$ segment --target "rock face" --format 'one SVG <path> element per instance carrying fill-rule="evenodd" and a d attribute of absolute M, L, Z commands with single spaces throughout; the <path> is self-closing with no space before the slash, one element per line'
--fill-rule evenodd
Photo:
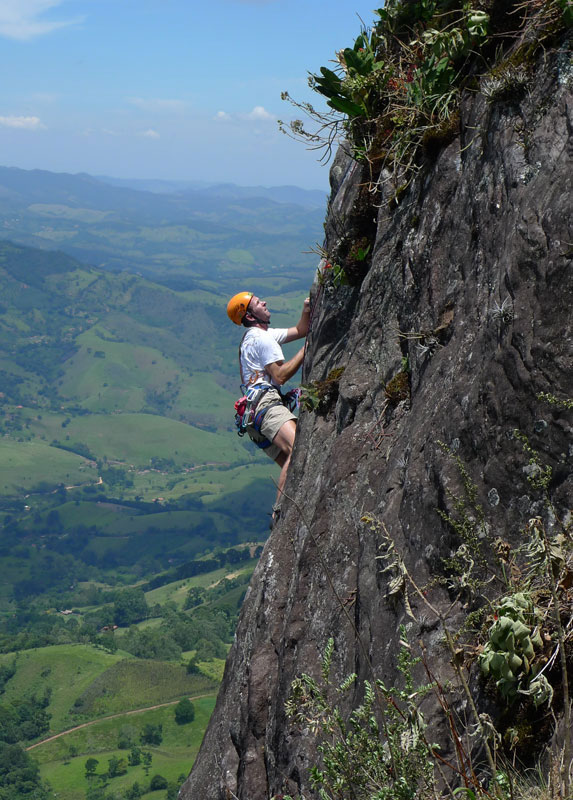
<path fill-rule="evenodd" d="M 302 411 L 281 522 L 269 538 L 248 590 L 217 705 L 194 768 L 179 796 L 185 800 L 262 800 L 284 793 L 314 797 L 307 770 L 315 762 L 316 746 L 312 731 L 293 729 L 283 710 L 293 679 L 303 673 L 317 676 L 327 639 L 335 638 L 333 672 L 340 678 L 355 670 L 361 680 L 373 674 L 390 683 L 395 679 L 400 624 L 406 624 L 413 638 L 423 637 L 433 669 L 447 671 L 449 659 L 441 645 L 441 635 L 414 594 L 410 594 L 414 623 L 402 598 L 389 593 L 391 577 L 380 558 L 383 523 L 419 586 L 443 570 L 443 559 L 461 544 L 436 509 L 452 514 L 451 492 L 463 495 L 455 454 L 475 484 L 489 531 L 514 544 L 528 518 L 545 512 L 526 478 L 532 468 L 514 429 L 522 431 L 554 472 L 550 489 L 558 513 L 573 507 L 571 414 L 537 398 L 541 392 L 572 397 L 573 227 L 572 198 L 573 63 L 566 47 L 544 56 L 529 87 L 514 101 L 494 102 L 475 92 L 462 100 L 459 135 L 432 157 L 401 197 L 379 196 L 370 204 L 365 169 L 340 151 L 331 170 L 332 193 L 327 222 L 326 251 L 366 232 L 374 244 L 369 261 L 358 264 L 352 286 L 314 286 L 315 306 L 303 382 L 331 379 L 318 412 Z M 432 601 L 444 608 L 452 598 L 433 587 Z M 464 613 L 461 607 L 452 611 L 452 626 L 458 624 Z M 409 376 L 398 376 L 408 358 Z"/>

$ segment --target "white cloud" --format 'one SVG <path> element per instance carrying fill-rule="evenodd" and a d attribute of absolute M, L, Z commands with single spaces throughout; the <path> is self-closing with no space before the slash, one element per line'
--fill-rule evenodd
<path fill-rule="evenodd" d="M 217 120 L 229 120 L 233 119 L 238 120 L 244 120 L 260 122 L 275 121 L 276 117 L 265 109 L 263 106 L 256 106 L 249 112 L 237 113 L 233 114 L 223 111 L 218 111 L 214 118 Z"/>
<path fill-rule="evenodd" d="M 156 113 L 178 113 L 184 110 L 187 104 L 184 101 L 176 99 L 146 98 L 133 97 L 128 99 L 129 103 L 144 111 Z"/>
<path fill-rule="evenodd" d="M 248 119 L 257 120 L 275 120 L 276 118 L 270 112 L 266 111 L 264 107 L 260 106 L 255 106 L 251 112 L 246 115 Z"/>
<path fill-rule="evenodd" d="M 57 21 L 45 21 L 38 18 L 46 12 L 61 5 L 66 0 L 0 0 L 0 35 L 22 41 L 26 41 L 62 28 L 77 24 L 82 21 L 84 17 Z"/>
<path fill-rule="evenodd" d="M 0 127 L 32 130 L 45 129 L 46 127 L 37 116 L 0 116 Z"/>
<path fill-rule="evenodd" d="M 147 138 L 154 139 L 158 139 L 160 138 L 160 134 L 156 131 L 152 129 L 148 129 L 148 130 L 141 132 L 140 135 Z"/>

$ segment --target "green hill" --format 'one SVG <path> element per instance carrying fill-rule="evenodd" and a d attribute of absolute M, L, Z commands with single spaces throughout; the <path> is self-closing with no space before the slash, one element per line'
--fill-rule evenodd
<path fill-rule="evenodd" d="M 243 277 L 281 274 L 291 282 L 298 279 L 298 289 L 308 285 L 308 271 L 317 260 L 306 253 L 322 236 L 322 221 L 325 198 L 320 205 L 315 194 L 281 188 L 273 190 L 245 190 L 238 187 L 218 187 L 196 188 L 159 194 L 106 183 L 88 175 L 57 174 L 39 170 L 30 171 L 0 167 L 0 222 L 7 237 L 19 243 L 44 249 L 60 248 L 68 254 L 111 271 L 138 272 L 175 288 L 192 290 L 207 287 L 207 282 L 216 281 L 227 293 L 239 268 Z"/>
<path fill-rule="evenodd" d="M 0 244 L 0 292 L 3 299 L 0 317 L 0 433 L 4 435 L 4 447 L 0 455 L 0 487 L 5 495 L 28 493 L 47 479 L 51 485 L 94 485 L 101 476 L 101 462 L 133 472 L 128 481 L 134 489 L 131 495 L 147 499 L 184 494 L 174 488 L 173 473 L 184 469 L 225 467 L 262 463 L 260 454 L 245 445 L 232 433 L 233 403 L 236 397 L 236 345 L 224 313 L 224 304 L 213 294 L 195 299 L 132 275 L 113 275 L 81 264 L 64 254 L 33 250 L 4 242 Z M 144 470 L 159 467 L 164 479 L 150 481 Z M 187 482 L 191 491 L 205 492 L 204 482 L 200 489 Z"/>
<path fill-rule="evenodd" d="M 60 645 L 22 652 L 14 656 L 0 656 L 0 666 L 13 664 L 17 667 L 14 676 L 7 681 L 1 707 L 10 707 L 29 697 L 49 697 L 46 712 L 51 715 L 49 729 L 43 733 L 39 742 L 28 746 L 29 752 L 40 765 L 42 778 L 49 780 L 54 797 L 83 800 L 91 783 L 85 772 L 85 761 L 91 757 L 99 761 L 95 779 L 107 770 L 110 759 L 124 759 L 127 768 L 113 780 L 114 790 L 123 791 L 136 781 L 147 786 L 152 775 L 160 774 L 170 781 L 177 781 L 180 775 L 188 773 L 198 749 L 215 701 L 216 683 L 202 674 L 188 674 L 180 663 L 135 660 L 127 653 L 108 654 L 90 645 Z M 178 726 L 174 713 L 176 701 L 184 697 L 192 697 L 196 718 L 190 723 Z M 147 726 L 161 729 L 161 741 L 147 745 L 140 742 Z M 133 748 L 151 753 L 151 770 L 145 770 L 143 761 L 133 765 Z"/>

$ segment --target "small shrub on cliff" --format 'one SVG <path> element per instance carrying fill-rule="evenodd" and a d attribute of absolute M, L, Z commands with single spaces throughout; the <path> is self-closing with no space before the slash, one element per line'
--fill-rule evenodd
<path fill-rule="evenodd" d="M 420 700 L 432 689 L 432 685 L 414 686 L 412 668 L 416 664 L 402 628 L 402 644 L 397 665 L 403 677 L 403 688 L 387 687 L 380 679 L 373 682 L 364 681 L 364 700 L 345 721 L 338 704 L 355 683 L 356 675 L 352 674 L 338 686 L 333 686 L 330 677 L 331 662 L 334 649 L 334 639 L 328 642 L 322 663 L 322 682 L 305 675 L 295 680 L 286 707 L 287 714 L 295 724 L 313 728 L 317 734 L 322 764 L 311 769 L 311 782 L 322 800 L 336 800 L 343 797 L 358 800 L 409 800 L 436 797 L 433 749 L 424 736 L 426 726 L 419 708 Z"/>
<path fill-rule="evenodd" d="M 305 386 L 302 386 L 301 405 L 309 411 L 324 415 L 331 409 L 336 402 L 339 392 L 339 382 L 345 370 L 345 366 L 332 369 L 323 381 L 315 381 Z"/>

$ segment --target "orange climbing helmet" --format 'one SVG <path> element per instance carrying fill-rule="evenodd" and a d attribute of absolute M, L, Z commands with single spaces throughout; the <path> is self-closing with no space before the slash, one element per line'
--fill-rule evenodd
<path fill-rule="evenodd" d="M 250 301 L 253 296 L 253 292 L 242 291 L 233 296 L 229 301 L 227 307 L 227 313 L 232 322 L 240 326 L 245 315 Z"/>

